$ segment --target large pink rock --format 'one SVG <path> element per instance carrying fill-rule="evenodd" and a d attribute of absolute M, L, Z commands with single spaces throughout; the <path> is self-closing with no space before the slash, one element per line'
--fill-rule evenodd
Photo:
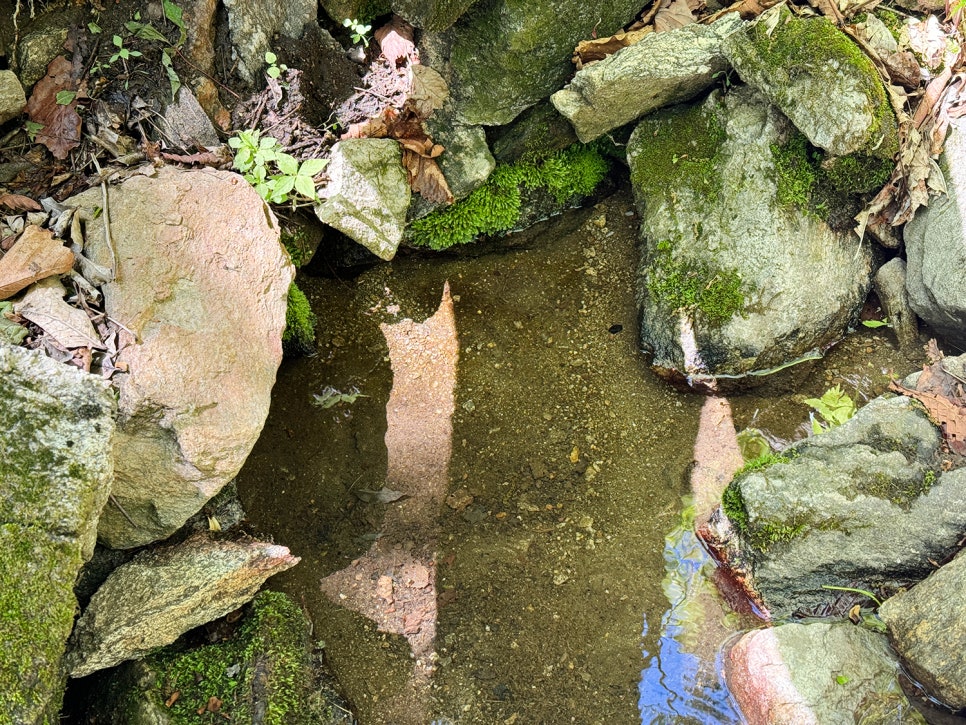
<path fill-rule="evenodd" d="M 117 264 L 115 279 L 104 286 L 107 314 L 132 333 L 121 333 L 118 366 L 128 370 L 114 377 L 120 391 L 118 428 L 114 448 L 116 476 L 112 501 L 105 509 L 98 528 L 99 541 L 112 548 L 131 548 L 168 537 L 236 475 L 249 454 L 266 419 L 277 368 L 281 360 L 287 292 L 295 271 L 279 242 L 279 227 L 273 214 L 249 184 L 234 173 L 209 170 L 186 171 L 163 167 L 154 176 L 138 175 L 110 189 L 107 213 L 95 218 L 94 208 L 104 206 L 100 188 L 91 189 L 67 202 L 87 211 L 86 240 L 93 260 L 109 268 Z M 114 256 L 105 241 L 104 228 L 109 215 Z"/>

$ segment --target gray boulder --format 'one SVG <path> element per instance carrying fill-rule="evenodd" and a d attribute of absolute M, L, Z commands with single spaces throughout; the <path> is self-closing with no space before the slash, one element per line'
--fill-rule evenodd
<path fill-rule="evenodd" d="M 108 212 L 114 253 L 105 241 L 103 217 L 95 221 L 94 208 L 103 206 L 101 189 L 93 189 L 65 202 L 86 212 L 87 246 L 94 261 L 110 269 L 117 263 L 115 279 L 104 286 L 106 313 L 126 327 L 119 337 L 117 365 L 126 371 L 114 376 L 119 392 L 118 430 L 114 444 L 115 470 L 114 497 L 118 505 L 106 506 L 97 532 L 102 543 L 112 548 L 130 548 L 168 537 L 237 474 L 262 430 L 281 356 L 288 290 L 294 271 L 281 244 L 275 217 L 250 185 L 236 174 L 219 171 L 185 171 L 164 167 L 153 177 L 137 175 L 110 191 Z"/>
<path fill-rule="evenodd" d="M 721 49 L 722 39 L 744 25 L 737 13 L 726 15 L 710 26 L 691 24 L 666 32 L 651 33 L 638 42 L 580 70 L 566 87 L 551 96 L 551 101 L 560 113 L 571 121 L 581 142 L 589 142 L 614 129 L 659 108 L 693 99 L 715 83 L 715 76 L 729 67 Z"/>
<path fill-rule="evenodd" d="M 900 348 L 907 356 L 918 352 L 919 348 L 918 327 L 916 317 L 910 306 L 906 287 L 907 273 L 907 264 L 901 257 L 895 257 L 887 262 L 878 269 L 873 280 L 875 290 L 899 343 Z"/>
<path fill-rule="evenodd" d="M 792 129 L 786 118 L 751 88 L 742 87 L 725 94 L 713 93 L 703 104 L 655 112 L 638 124 L 627 145 L 631 179 L 641 220 L 642 256 L 639 293 L 642 345 L 654 354 L 652 364 L 670 377 L 685 376 L 693 385 L 748 384 L 760 373 L 788 365 L 838 340 L 857 314 L 869 290 L 870 252 L 852 232 L 837 233 L 815 215 L 779 201 L 780 180 L 773 149 L 785 142 Z"/>
<path fill-rule="evenodd" d="M 228 13 L 228 21 L 233 54 L 238 60 L 238 73 L 247 83 L 253 83 L 266 66 L 264 54 L 271 49 L 272 39 L 277 33 L 289 38 L 301 38 L 305 24 L 316 21 L 318 3 L 312 0 L 223 0 Z"/>
<path fill-rule="evenodd" d="M 743 81 L 756 88 L 784 113 L 808 138 L 810 142 L 836 156 L 859 154 L 891 161 L 898 149 L 897 124 L 882 82 L 873 64 L 856 44 L 824 17 L 796 17 L 783 3 L 767 11 L 745 29 L 729 36 L 723 44 L 723 52 Z"/>
<path fill-rule="evenodd" d="M 941 560 L 954 552 L 966 526 L 966 469 L 938 474 L 941 434 L 918 403 L 907 397 L 876 398 L 845 423 L 796 444 L 785 452 L 788 461 L 736 476 L 723 495 L 723 510 L 739 533 L 736 559 L 747 562 L 753 585 L 774 617 L 783 617 L 799 609 L 809 611 L 833 602 L 841 592 L 825 590 L 823 585 L 874 590 L 878 588 L 893 589 L 921 580 L 932 570 L 928 560 Z"/>
<path fill-rule="evenodd" d="M 258 542 L 211 541 L 204 535 L 195 535 L 180 544 L 162 549 L 145 551 L 114 571 L 97 591 L 75 625 L 64 662 L 70 677 L 82 677 L 130 659 L 137 659 L 154 649 L 174 642 L 181 634 L 233 611 L 251 599 L 268 577 L 292 567 L 299 561 L 286 547 Z"/>
<path fill-rule="evenodd" d="M 884 636 L 846 622 L 811 622 L 806 624 L 791 623 L 744 633 L 729 649 L 725 659 L 725 676 L 730 691 L 748 721 L 761 725 L 817 724 L 828 725 L 925 725 L 925 720 L 911 705 L 901 689 L 898 664 Z"/>
<path fill-rule="evenodd" d="M 966 195 L 966 126 L 955 121 L 950 124 L 950 130 L 940 162 L 946 181 L 947 195 L 933 201 L 929 207 L 919 209 L 916 215 L 905 227 L 903 235 L 907 254 L 907 270 L 906 285 L 911 306 L 921 319 L 959 348 L 966 348 L 966 271 L 966 222 L 961 208 L 960 197 Z"/>
<path fill-rule="evenodd" d="M 429 133 L 436 142 L 444 146 L 445 151 L 437 160 L 453 196 L 457 200 L 464 198 L 484 183 L 496 166 L 496 162 L 488 147 L 484 129 L 479 126 L 463 126 L 437 122 L 433 117 L 426 122 Z"/>
<path fill-rule="evenodd" d="M 594 33 L 605 38 L 635 18 L 641 7 L 639 0 L 618 0 L 614 2 L 592 4 L 581 0 L 547 0 L 543 2 L 522 2 L 518 0 L 489 0 L 476 5 L 454 25 L 442 34 L 427 34 L 422 43 L 426 46 L 430 65 L 441 69 L 435 58 L 448 55 L 451 72 L 450 83 L 452 110 L 459 121 L 468 125 L 502 125 L 510 122 L 522 111 L 559 89 L 573 72 L 571 57 L 575 44 Z"/>
<path fill-rule="evenodd" d="M 17 77 L 11 70 L 0 70 L 0 125 L 20 115 L 25 108 L 26 100 L 24 89 Z"/>
<path fill-rule="evenodd" d="M 114 430 L 114 399 L 103 380 L 34 352 L 0 343 L 0 494 L 0 613 L 0 711 L 10 723 L 56 722 L 65 681 L 61 660 L 77 606 L 72 587 L 80 567 L 93 553 L 99 514 L 109 495 L 112 476 L 111 440 Z"/>
<path fill-rule="evenodd" d="M 326 170 L 330 180 L 327 186 L 319 192 L 325 200 L 314 209 L 320 220 L 342 232 L 384 260 L 392 260 L 404 233 L 411 194 L 407 173 L 401 165 L 401 151 L 397 142 L 390 139 L 366 139 L 342 140 L 332 148 L 331 157 Z"/>
<path fill-rule="evenodd" d="M 554 107 L 550 101 L 542 101 L 519 115 L 509 126 L 495 130 L 492 145 L 494 158 L 500 163 L 512 163 L 523 158 L 538 159 L 567 148 L 578 142 L 571 123 L 564 118 Z"/>
<path fill-rule="evenodd" d="M 911 675 L 933 695 L 956 710 L 966 708 L 966 619 L 962 615 L 961 605 L 966 599 L 966 555 L 960 553 L 954 560 L 939 569 L 908 591 L 899 593 L 885 601 L 879 610 L 879 614 L 888 627 L 893 645 L 907 666 Z"/>

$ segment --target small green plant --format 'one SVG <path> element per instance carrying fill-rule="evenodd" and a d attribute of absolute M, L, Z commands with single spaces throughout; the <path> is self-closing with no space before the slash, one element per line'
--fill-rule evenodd
<path fill-rule="evenodd" d="M 371 25 L 364 24 L 357 20 L 348 18 L 343 20 L 343 26 L 350 29 L 352 40 L 355 43 L 363 43 L 364 47 L 368 47 L 369 41 L 368 34 L 371 30 Z"/>
<path fill-rule="evenodd" d="M 871 319 L 862 321 L 862 325 L 868 328 L 873 329 L 883 327 L 892 327 L 891 323 L 887 318 L 881 321 L 879 320 Z"/>
<path fill-rule="evenodd" d="M 881 606 L 882 602 L 875 594 L 867 590 L 863 589 L 830 585 L 822 585 L 822 588 L 828 590 L 840 591 L 853 593 L 865 596 L 875 603 L 876 607 Z"/>
<path fill-rule="evenodd" d="M 270 51 L 266 51 L 264 58 L 268 66 L 266 73 L 269 77 L 274 79 L 279 77 L 284 72 L 288 70 L 288 67 L 284 64 L 278 64 L 276 54 Z"/>
<path fill-rule="evenodd" d="M 112 43 L 117 49 L 109 58 L 109 64 L 113 64 L 119 59 L 126 64 L 126 61 L 131 58 L 138 57 L 142 55 L 139 51 L 129 49 L 124 46 L 124 42 L 120 35 L 115 34 L 112 39 Z"/>
<path fill-rule="evenodd" d="M 239 132 L 228 140 L 229 146 L 235 150 L 234 166 L 255 189 L 259 195 L 269 203 L 282 204 L 291 200 L 295 202 L 299 197 L 310 202 L 318 202 L 318 195 L 313 177 L 321 172 L 328 161 L 321 159 L 310 159 L 300 162 L 294 157 L 281 150 L 278 140 L 270 136 L 262 136 L 258 130 L 248 129 Z"/>
<path fill-rule="evenodd" d="M 807 398 L 804 403 L 814 409 L 821 418 L 824 424 L 815 419 L 814 413 L 810 415 L 812 430 L 814 434 L 818 434 L 844 423 L 856 414 L 856 406 L 853 400 L 841 390 L 840 386 L 836 385 L 825 392 L 821 398 Z"/>

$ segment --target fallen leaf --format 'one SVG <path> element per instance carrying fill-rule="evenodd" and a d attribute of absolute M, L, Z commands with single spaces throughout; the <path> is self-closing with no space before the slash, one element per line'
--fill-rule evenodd
<path fill-rule="evenodd" d="M 448 86 L 442 76 L 435 70 L 428 66 L 416 64 L 412 68 L 413 82 L 409 98 L 415 105 L 419 115 L 427 119 L 434 111 L 442 108 L 449 95 Z"/>
<path fill-rule="evenodd" d="M 383 54 L 392 66 L 397 65 L 399 60 L 406 59 L 412 63 L 418 61 L 418 56 L 413 39 L 413 26 L 398 16 L 393 16 L 391 21 L 375 31 L 374 36 L 379 44 Z"/>
<path fill-rule="evenodd" d="M 0 204 L 11 210 L 20 211 L 42 211 L 43 207 L 35 200 L 29 197 L 17 194 L 5 193 L 7 194 L 0 194 Z"/>
<path fill-rule="evenodd" d="M 353 494 L 362 501 L 368 503 L 388 503 L 396 501 L 408 495 L 407 494 L 384 487 L 376 491 L 363 489 L 353 491 Z"/>
<path fill-rule="evenodd" d="M 439 166 L 432 157 L 419 154 L 407 148 L 402 153 L 402 162 L 408 173 L 411 188 L 430 202 L 451 204 L 454 199 L 447 182 Z"/>
<path fill-rule="evenodd" d="M 48 64 L 47 75 L 36 84 L 25 109 L 31 121 L 42 124 L 43 128 L 36 134 L 36 141 L 46 146 L 57 159 L 65 159 L 71 150 L 80 144 L 81 120 L 76 111 L 77 100 L 83 94 L 79 93 L 67 104 L 57 104 L 57 94 L 63 90 L 78 91 L 78 87 L 72 76 L 72 63 L 63 56 L 58 56 Z"/>
<path fill-rule="evenodd" d="M 695 19 L 686 0 L 673 0 L 668 7 L 660 9 L 657 13 L 654 20 L 654 28 L 656 32 L 664 32 L 670 30 L 676 29 L 695 22 Z"/>
<path fill-rule="evenodd" d="M 636 30 L 628 31 L 621 31 L 609 37 L 580 41 L 575 49 L 572 59 L 578 70 L 589 63 L 600 60 L 622 49 L 638 42 L 653 31 L 650 26 Z"/>
<path fill-rule="evenodd" d="M 3 340 L 12 345 L 19 345 L 28 334 L 28 329 L 10 319 L 8 316 L 13 314 L 13 304 L 7 301 L 0 302 L 0 340 Z"/>
<path fill-rule="evenodd" d="M 74 262 L 74 254 L 64 246 L 61 240 L 54 239 L 51 231 L 35 226 L 28 226 L 14 245 L 0 260 L 0 300 L 6 299 L 39 280 L 55 275 L 65 274 L 71 270 Z"/>
<path fill-rule="evenodd" d="M 19 302 L 14 304 L 14 311 L 42 329 L 60 345 L 68 350 L 81 347 L 104 348 L 88 316 L 83 310 L 70 306 L 64 299 L 66 290 L 57 278 L 48 278 L 33 285 Z"/>

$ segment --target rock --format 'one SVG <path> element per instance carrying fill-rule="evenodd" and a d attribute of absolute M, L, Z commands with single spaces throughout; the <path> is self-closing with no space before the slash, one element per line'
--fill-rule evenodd
<path fill-rule="evenodd" d="M 638 42 L 580 70 L 566 87 L 550 96 L 552 103 L 562 115 L 569 119 L 582 142 L 589 142 L 656 109 L 692 99 L 715 83 L 715 77 L 729 66 L 721 50 L 722 39 L 744 25 L 737 13 L 726 15 L 710 26 L 691 24 L 666 32 L 651 33 Z"/>
<path fill-rule="evenodd" d="M 638 124 L 627 145 L 632 182 L 641 219 L 642 257 L 639 298 L 642 346 L 653 353 L 652 366 L 670 377 L 682 376 L 697 386 L 750 385 L 762 379 L 756 375 L 793 363 L 838 340 L 857 315 L 867 295 L 871 265 L 869 250 L 850 232 L 837 233 L 814 214 L 779 200 L 781 189 L 775 151 L 792 132 L 786 118 L 751 88 L 742 87 L 725 94 L 713 93 L 703 104 L 655 112 Z"/>
<path fill-rule="evenodd" d="M 590 4 L 582 0 L 548 0 L 544 2 L 522 2 L 518 0 L 494 0 L 478 5 L 437 39 L 431 33 L 424 37 L 424 45 L 441 45 L 449 48 L 451 107 L 457 119 L 466 125 L 501 125 L 509 123 L 522 111 L 559 89 L 573 72 L 571 57 L 576 43 L 596 32 L 599 37 L 606 37 L 634 19 L 641 6 L 638 0 L 619 0 L 607 3 Z M 430 58 L 438 54 L 430 50 Z"/>
<path fill-rule="evenodd" d="M 479 0 L 392 0 L 392 10 L 417 27 L 430 32 L 439 32 L 449 27 L 472 6 Z"/>
<path fill-rule="evenodd" d="M 130 548 L 168 537 L 236 475 L 253 447 L 267 416 L 276 371 L 281 359 L 287 295 L 294 271 L 279 241 L 279 230 L 274 216 L 249 184 L 236 174 L 218 171 L 185 171 L 163 167 L 155 177 L 135 176 L 110 191 L 109 217 L 118 268 L 115 280 L 104 286 L 106 312 L 137 337 L 122 333 L 118 363 L 129 370 L 114 377 L 119 391 L 118 431 L 114 447 L 116 477 L 113 492 L 119 506 L 106 507 L 98 531 L 101 542 L 112 548 Z M 93 220 L 85 226 L 93 260 L 111 269 L 114 263 L 104 238 L 104 224 Z M 93 189 L 65 202 L 94 216 L 93 209 L 103 205 L 101 189 Z"/>
<path fill-rule="evenodd" d="M 754 87 L 780 109 L 806 136 L 812 144 L 826 150 L 834 156 L 861 154 L 891 161 L 898 150 L 898 140 L 896 120 L 884 88 L 874 65 L 856 44 L 824 17 L 796 17 L 782 4 L 764 13 L 745 29 L 729 36 L 723 44 L 723 52 L 743 81 Z"/>
<path fill-rule="evenodd" d="M 906 290 L 907 266 L 903 259 L 895 257 L 878 269 L 873 280 L 876 293 L 883 306 L 884 311 L 897 337 L 900 348 L 905 354 L 910 355 L 917 351 L 919 347 L 918 328 L 915 315 L 910 307 Z"/>
<path fill-rule="evenodd" d="M 195 719 L 199 708 L 205 706 L 212 692 L 232 693 L 231 699 L 224 697 L 221 712 L 237 723 L 294 722 L 330 725 L 352 723 L 351 713 L 333 688 L 310 644 L 311 625 L 300 607 L 289 597 L 281 592 L 261 591 L 255 597 L 237 625 L 221 625 L 222 635 L 217 643 L 190 648 L 183 642 L 161 650 L 139 661 L 125 663 L 115 670 L 97 675 L 88 681 L 83 705 L 86 715 L 108 725 L 161 725 Z M 181 694 L 169 708 L 164 704 L 174 689 Z M 201 680 L 195 677 L 195 671 L 204 674 Z"/>
<path fill-rule="evenodd" d="M 271 49 L 272 37 L 278 34 L 291 38 L 300 38 L 306 24 L 315 22 L 317 15 L 317 1 L 308 0 L 223 0 L 227 10 L 233 55 L 238 59 L 238 73 L 246 83 L 254 83 L 259 74 L 266 66 L 264 54 Z"/>
<path fill-rule="evenodd" d="M 725 677 L 731 693 L 750 725 L 819 725 L 851 725 L 858 722 L 867 725 L 902 725 L 926 722 L 905 697 L 899 683 L 899 668 L 885 637 L 847 622 L 811 622 L 805 624 L 793 623 L 747 632 L 730 647 L 725 659 Z M 871 712 L 882 712 L 883 716 L 871 719 Z"/>
<path fill-rule="evenodd" d="M 919 404 L 907 397 L 879 398 L 870 402 L 846 423 L 797 443 L 784 453 L 788 461 L 741 474 L 730 484 L 723 497 L 723 510 L 740 534 L 737 543 L 740 558 L 749 563 L 753 585 L 774 617 L 783 617 L 797 610 L 813 611 L 836 600 L 840 592 L 824 590 L 823 585 L 866 589 L 895 589 L 923 579 L 931 570 L 929 559 L 940 561 L 954 552 L 966 526 L 966 469 L 938 474 L 941 435 Z"/>
<path fill-rule="evenodd" d="M 542 101 L 519 115 L 509 127 L 497 130 L 492 146 L 495 159 L 500 163 L 512 163 L 524 157 L 532 158 L 542 158 L 556 151 L 560 151 L 578 142 L 572 126 L 554 107 L 549 101 Z"/>
<path fill-rule="evenodd" d="M 907 270 L 906 283 L 911 307 L 923 321 L 959 348 L 966 348 L 966 277 L 961 272 L 966 266 L 966 220 L 960 207 L 960 196 L 966 196 L 966 126 L 961 122 L 952 121 L 940 163 L 945 178 L 948 195 L 935 200 L 926 208 L 920 208 L 914 218 L 906 224 L 903 234 L 907 252 Z"/>
<path fill-rule="evenodd" d="M 194 147 L 214 148 L 219 145 L 220 140 L 211 121 L 189 88 L 182 86 L 179 90 L 175 102 L 167 105 L 163 112 L 163 136 L 167 146 L 188 150 Z"/>
<path fill-rule="evenodd" d="M 19 116 L 24 110 L 26 103 L 26 98 L 23 87 L 15 74 L 8 70 L 0 70 L 0 125 Z"/>
<path fill-rule="evenodd" d="M 174 642 L 181 634 L 233 611 L 252 598 L 268 577 L 292 567 L 299 561 L 286 547 L 258 542 L 212 541 L 201 535 L 196 535 L 175 546 L 143 552 L 114 571 L 97 591 L 75 625 L 64 662 L 70 677 L 82 677 L 127 660 L 139 658 L 154 649 Z"/>
<path fill-rule="evenodd" d="M 390 139 L 367 139 L 342 140 L 332 148 L 330 160 L 326 170 L 331 182 L 319 192 L 325 200 L 314 208 L 319 219 L 347 235 L 384 260 L 392 260 L 402 238 L 411 194 L 407 173 L 401 165 L 401 153 L 397 142 Z"/>
<path fill-rule="evenodd" d="M 435 141 L 445 147 L 445 151 L 437 160 L 446 180 L 455 200 L 464 198 L 484 183 L 496 166 L 496 162 L 488 147 L 485 132 L 481 126 L 465 126 L 436 123 L 431 117 L 427 123 L 430 134 Z"/>
<path fill-rule="evenodd" d="M 77 573 L 94 548 L 98 516 L 109 495 L 112 474 L 111 441 L 114 430 L 114 400 L 108 386 L 101 379 L 55 361 L 39 353 L 0 343 L 0 494 L 0 613 L 0 711 L 9 723 L 57 722 L 64 685 L 61 660 L 72 625 L 76 603 L 72 588 Z"/>
<path fill-rule="evenodd" d="M 905 663 L 911 675 L 934 696 L 956 710 L 966 708 L 966 623 L 958 606 L 966 597 L 966 555 L 960 553 L 953 561 L 940 568 L 910 590 L 896 595 L 885 601 L 879 610 L 879 615 L 888 627 L 893 645 Z"/>
<path fill-rule="evenodd" d="M 68 36 L 68 28 L 79 23 L 85 12 L 83 7 L 78 6 L 41 13 L 25 27 L 21 28 L 20 40 L 17 44 L 16 63 L 15 70 L 23 87 L 29 90 L 38 81 L 46 75 L 48 64 L 57 56 L 65 53 L 64 46 Z"/>

